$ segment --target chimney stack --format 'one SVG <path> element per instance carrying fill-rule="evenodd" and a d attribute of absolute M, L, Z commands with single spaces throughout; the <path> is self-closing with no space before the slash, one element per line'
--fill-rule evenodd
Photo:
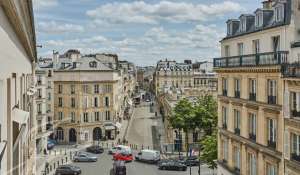
<path fill-rule="evenodd" d="M 263 9 L 271 10 L 272 8 L 272 6 L 273 0 L 266 0 L 262 2 L 263 6 Z"/>

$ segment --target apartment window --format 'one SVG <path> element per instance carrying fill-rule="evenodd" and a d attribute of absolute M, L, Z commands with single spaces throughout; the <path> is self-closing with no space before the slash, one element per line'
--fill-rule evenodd
<path fill-rule="evenodd" d="M 59 103 L 58 104 L 59 107 L 62 107 L 63 105 L 63 101 L 62 97 L 59 97 L 58 100 Z"/>
<path fill-rule="evenodd" d="M 260 12 L 256 14 L 255 19 L 255 26 L 258 27 L 262 27 L 263 23 L 263 14 L 264 13 Z"/>
<path fill-rule="evenodd" d="M 227 35 L 232 35 L 232 23 L 230 21 L 227 25 Z"/>
<path fill-rule="evenodd" d="M 256 54 L 260 53 L 260 40 L 253 40 L 253 52 Z"/>
<path fill-rule="evenodd" d="M 256 114 L 252 113 L 249 113 L 249 137 L 250 139 L 255 141 L 256 139 Z"/>
<path fill-rule="evenodd" d="M 100 121 L 100 112 L 95 112 L 95 116 L 93 117 L 95 117 L 95 121 Z"/>
<path fill-rule="evenodd" d="M 94 86 L 94 93 L 97 94 L 99 93 L 99 85 L 97 84 L 95 85 Z"/>
<path fill-rule="evenodd" d="M 63 91 L 63 85 L 59 84 L 61 85 L 58 85 L 58 92 L 60 95 Z"/>
<path fill-rule="evenodd" d="M 240 111 L 235 109 L 234 110 L 234 125 L 235 131 L 234 129 L 235 134 L 239 135 L 240 133 Z"/>
<path fill-rule="evenodd" d="M 276 121 L 275 119 L 271 119 L 269 118 L 267 123 L 268 125 L 268 146 L 273 147 L 271 148 L 276 148 L 276 127 L 277 129 L 276 125 Z"/>
<path fill-rule="evenodd" d="M 83 115 L 84 119 L 84 122 L 88 122 L 88 113 L 86 111 Z"/>
<path fill-rule="evenodd" d="M 241 21 L 240 31 L 243 32 L 247 31 L 246 30 L 246 26 L 247 22 L 246 18 L 242 18 Z"/>
<path fill-rule="evenodd" d="M 62 121 L 63 119 L 63 112 L 58 112 L 58 120 Z"/>
<path fill-rule="evenodd" d="M 271 164 L 267 163 L 267 175 L 277 175 L 277 170 L 276 166 Z"/>
<path fill-rule="evenodd" d="M 75 94 L 75 85 L 70 85 L 71 93 L 71 94 Z"/>
<path fill-rule="evenodd" d="M 104 93 L 110 93 L 112 90 L 112 85 L 104 85 Z"/>
<path fill-rule="evenodd" d="M 239 43 L 237 44 L 238 48 L 238 55 L 241 56 L 244 54 L 244 44 L 243 43 Z"/>
<path fill-rule="evenodd" d="M 75 108 L 75 98 L 73 96 L 71 99 L 71 107 L 74 108 Z"/>
<path fill-rule="evenodd" d="M 256 166 L 257 168 L 256 162 L 256 158 L 254 154 L 249 153 L 248 155 L 249 157 L 248 161 L 249 169 L 249 175 L 257 175 L 257 170 Z"/>
<path fill-rule="evenodd" d="M 231 46 L 227 45 L 225 47 L 225 57 L 230 57 L 230 47 Z"/>
<path fill-rule="evenodd" d="M 108 121 L 110 121 L 110 111 L 106 111 L 105 114 L 105 119 Z"/>
<path fill-rule="evenodd" d="M 239 173 L 240 169 L 240 148 L 236 147 L 234 147 L 234 165 L 235 171 L 238 171 Z"/>
<path fill-rule="evenodd" d="M 71 112 L 71 122 L 74 123 L 75 123 L 75 112 Z"/>
<path fill-rule="evenodd" d="M 292 134 L 291 135 L 291 157 L 292 159 L 300 162 L 300 135 Z"/>
<path fill-rule="evenodd" d="M 272 40 L 273 52 L 276 52 L 280 51 L 280 36 L 274 36 L 276 37 L 272 37 Z"/>
<path fill-rule="evenodd" d="M 235 81 L 235 98 L 240 98 L 240 79 L 235 79 L 234 83 Z"/>
<path fill-rule="evenodd" d="M 223 140 L 223 161 L 227 162 L 228 160 L 228 141 L 227 140 Z"/>
<path fill-rule="evenodd" d="M 64 132 L 62 128 L 58 128 L 56 132 L 58 142 L 59 141 L 63 141 L 64 139 Z"/>
<path fill-rule="evenodd" d="M 88 96 L 86 96 L 84 97 L 83 106 L 84 108 L 88 108 L 89 104 L 88 106 Z"/>
<path fill-rule="evenodd" d="M 40 89 L 37 90 L 38 94 L 38 98 L 42 98 L 42 90 Z"/>
<path fill-rule="evenodd" d="M 88 93 L 88 85 L 82 85 L 82 88 L 84 93 Z"/>
<path fill-rule="evenodd" d="M 300 103 L 297 103 L 297 93 L 295 92 L 290 92 L 290 107 L 291 115 L 294 117 L 300 117 L 300 110 L 299 112 L 300 107 L 300 105 L 299 107 Z M 299 99 L 299 96 L 298 97 Z"/>
<path fill-rule="evenodd" d="M 94 97 L 94 107 L 98 107 L 98 97 Z"/>
<path fill-rule="evenodd" d="M 48 93 L 48 100 L 51 100 L 51 93 Z"/>
<path fill-rule="evenodd" d="M 105 107 L 109 107 L 110 105 L 109 101 L 109 97 L 105 97 Z"/>
<path fill-rule="evenodd" d="M 228 86 L 227 80 L 228 79 L 224 78 L 222 80 L 222 87 L 223 93 L 222 91 L 223 95 L 223 96 L 227 96 L 227 92 Z"/>
<path fill-rule="evenodd" d="M 275 15 L 275 20 L 276 22 L 280 22 L 284 20 L 284 7 L 282 5 L 278 5 L 280 6 L 275 7 L 275 13 L 274 17 Z"/>
<path fill-rule="evenodd" d="M 222 107 L 222 120 L 223 126 L 221 126 L 225 129 L 227 129 L 227 124 L 228 120 L 227 115 L 227 108 L 226 107 Z"/>
<path fill-rule="evenodd" d="M 249 90 L 249 100 L 256 101 L 256 80 L 254 79 L 250 79 L 249 82 L 249 87 L 250 85 Z"/>
<path fill-rule="evenodd" d="M 276 80 L 268 80 L 268 103 L 271 104 L 276 104 L 276 95 L 277 91 L 276 88 L 277 90 L 277 85 Z"/>

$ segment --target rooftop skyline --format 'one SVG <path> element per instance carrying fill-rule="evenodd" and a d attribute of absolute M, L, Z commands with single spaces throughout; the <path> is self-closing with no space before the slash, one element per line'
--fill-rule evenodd
<path fill-rule="evenodd" d="M 53 50 L 58 51 L 62 54 L 69 49 L 79 49 L 83 54 L 96 53 L 113 53 L 117 54 L 121 60 L 127 60 L 133 62 L 137 65 L 154 65 L 158 60 L 166 58 L 182 62 L 185 59 L 191 59 L 195 61 L 207 60 L 214 57 L 218 57 L 220 52 L 218 41 L 222 39 L 225 35 L 226 26 L 224 22 L 229 18 L 238 18 L 241 13 L 253 13 L 260 4 L 261 0 L 254 0 L 255 3 L 244 0 L 231 0 L 227 1 L 213 0 L 209 1 L 205 0 L 187 0 L 183 2 L 178 0 L 159 1 L 155 0 L 136 1 L 130 0 L 79 0 L 75 1 L 71 0 L 34 0 L 35 19 L 37 32 L 37 43 L 44 47 L 38 50 L 39 56 L 51 56 Z"/>

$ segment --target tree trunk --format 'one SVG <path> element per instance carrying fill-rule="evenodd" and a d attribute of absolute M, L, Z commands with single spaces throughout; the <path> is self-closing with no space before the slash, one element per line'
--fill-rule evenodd
<path fill-rule="evenodd" d="M 188 130 L 185 131 L 186 135 L 185 140 L 186 154 L 186 157 L 188 157 L 189 149 L 189 142 L 188 144 L 189 138 L 189 134 Z"/>

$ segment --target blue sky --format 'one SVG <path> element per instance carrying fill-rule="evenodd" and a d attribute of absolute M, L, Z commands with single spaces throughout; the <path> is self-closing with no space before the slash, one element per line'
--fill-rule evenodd
<path fill-rule="evenodd" d="M 260 0 L 229 0 L 225 1 L 219 0 L 166 0 L 164 1 L 154 0 L 47 0 L 34 0 L 34 5 L 37 41 L 43 48 L 38 50 L 39 56 L 51 56 L 52 50 L 58 51 L 62 53 L 69 49 L 78 49 L 83 53 L 114 53 L 118 54 L 120 59 L 131 61 L 139 65 L 154 65 L 158 60 L 166 58 L 181 61 L 185 59 L 199 60 L 207 60 L 214 57 L 218 57 L 220 52 L 219 40 L 225 36 L 226 20 L 230 18 L 238 18 L 241 13 L 253 13 L 256 8 L 260 7 Z"/>

